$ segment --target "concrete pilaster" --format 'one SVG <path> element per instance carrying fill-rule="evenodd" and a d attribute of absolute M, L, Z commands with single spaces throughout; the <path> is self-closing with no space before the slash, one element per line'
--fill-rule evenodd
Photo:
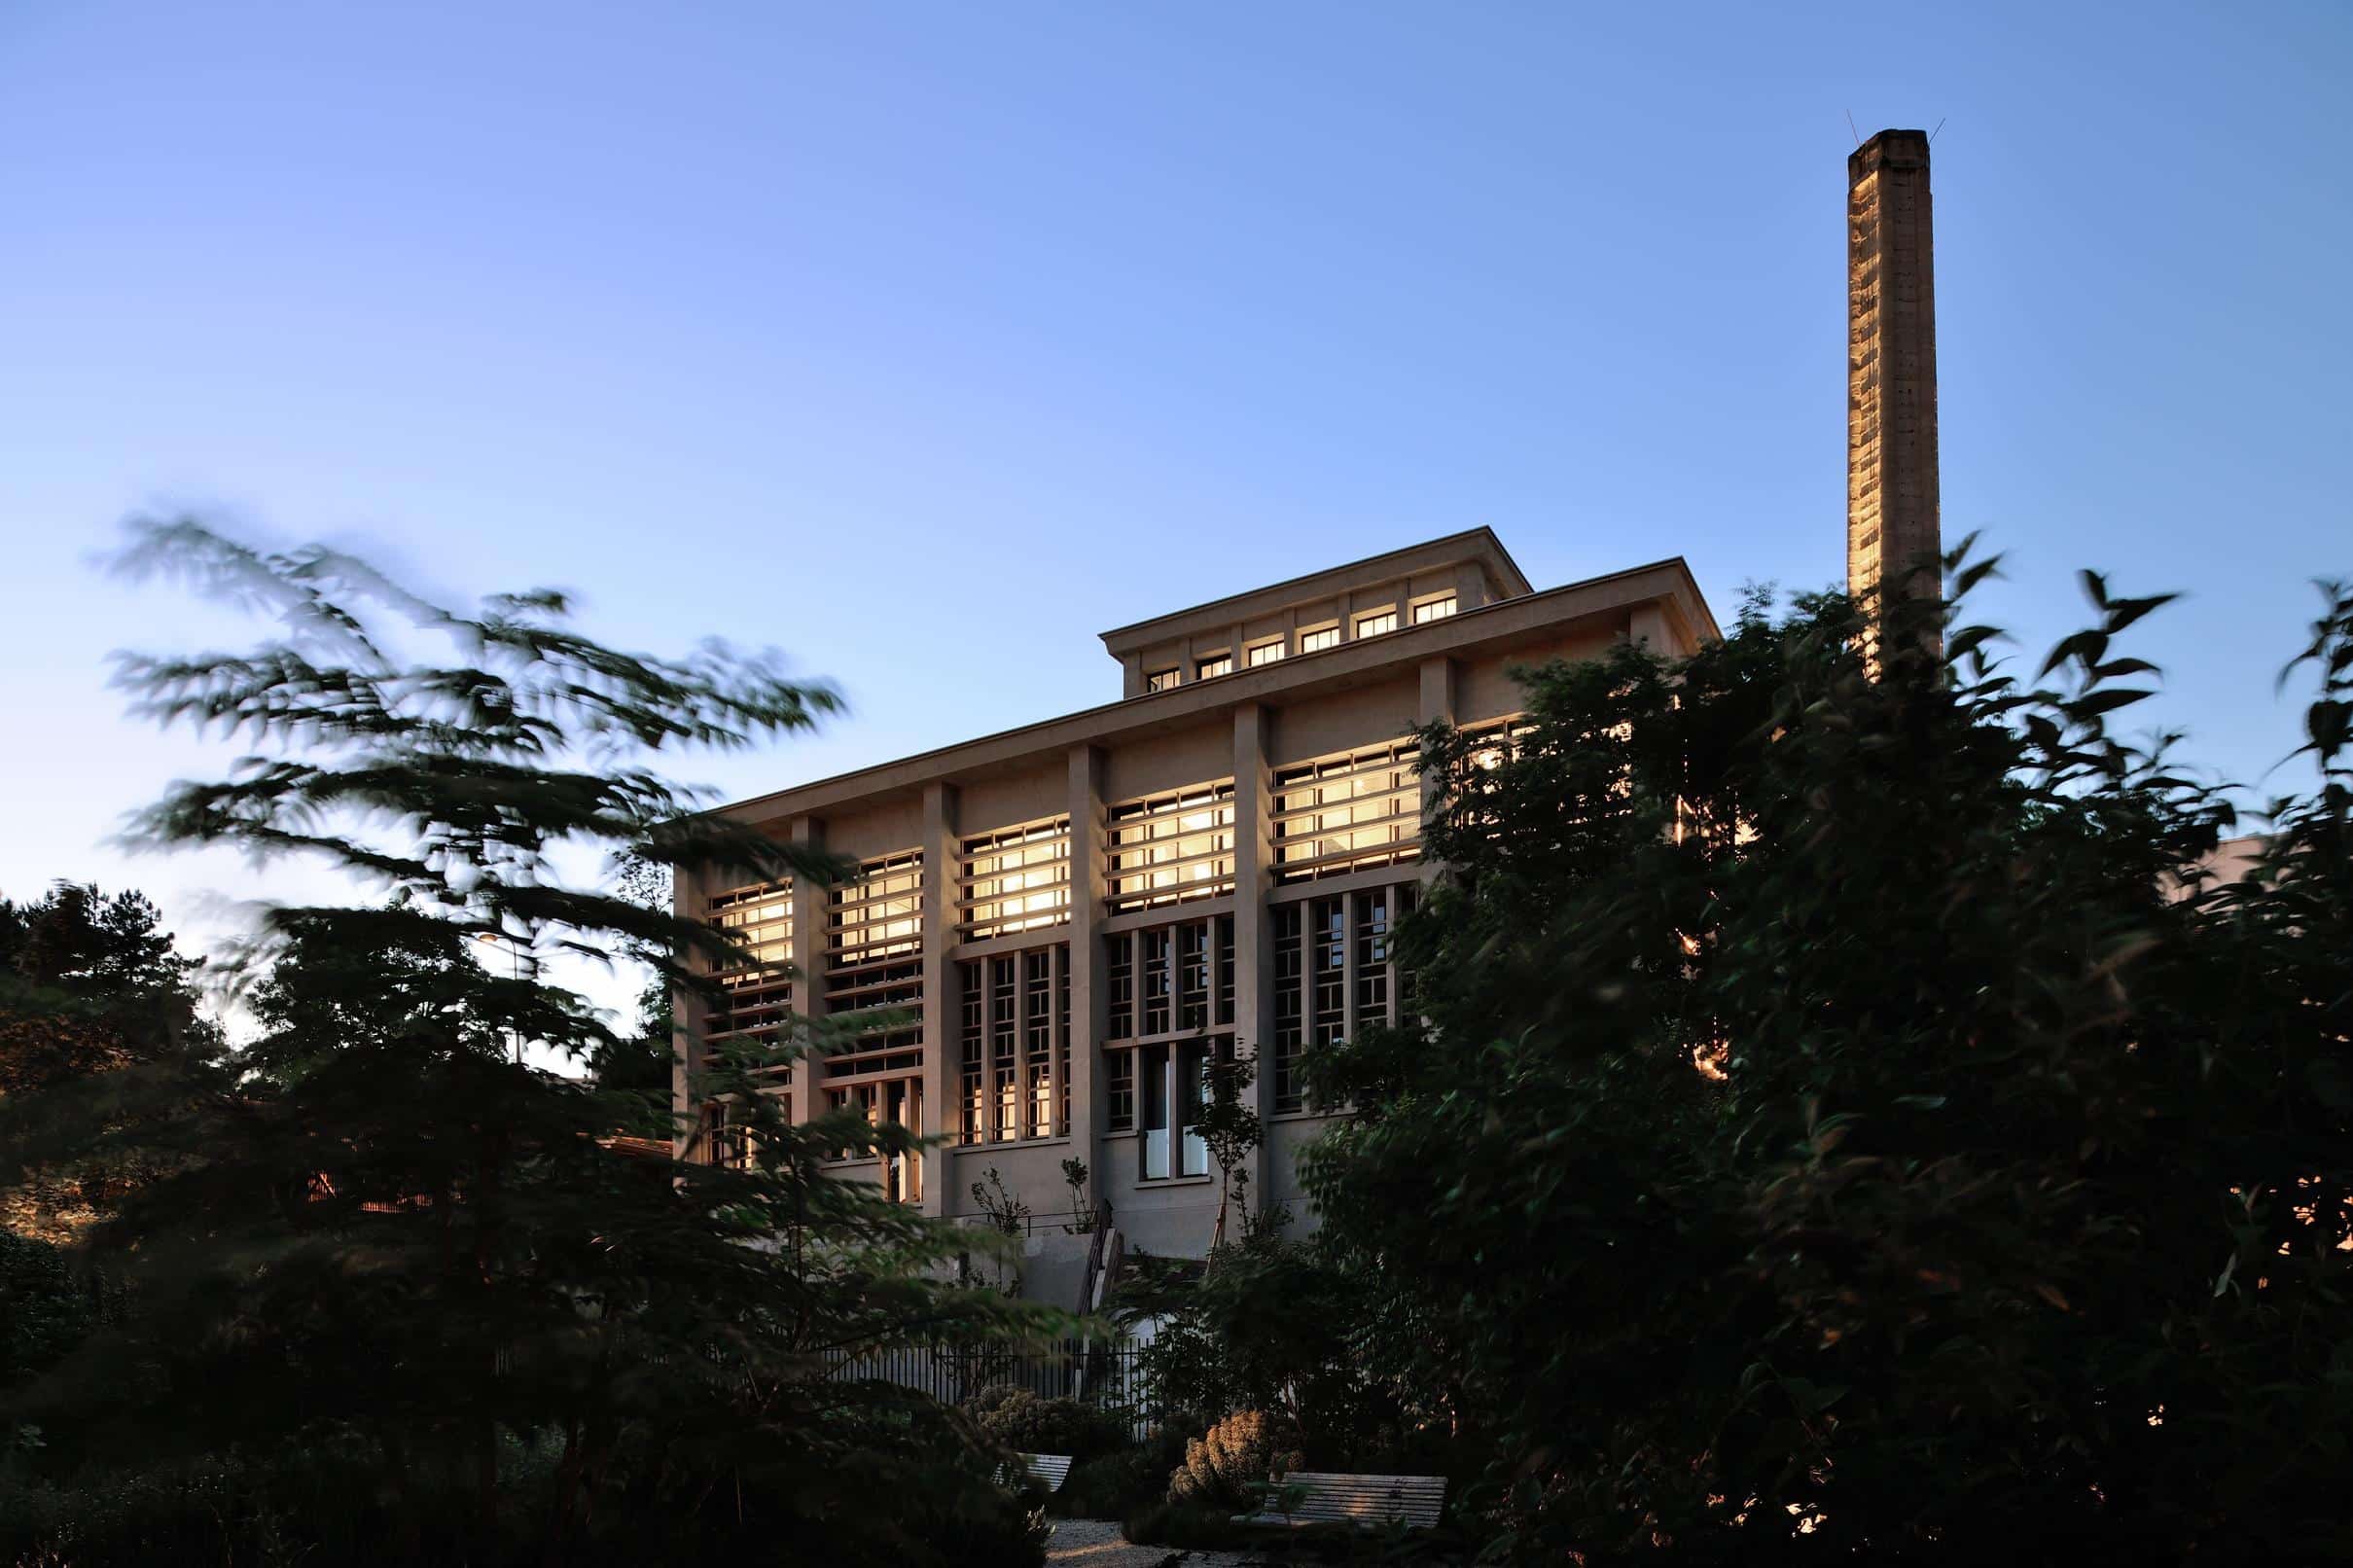
<path fill-rule="evenodd" d="M 1420 664 L 1418 721 L 1424 725 L 1442 721 L 1452 724 L 1457 718 L 1457 671 L 1453 660 L 1443 656 L 1426 659 Z M 1420 811 L 1425 830 L 1438 797 L 1438 780 L 1426 772 L 1420 779 Z M 1436 879 L 1438 867 L 1426 851 L 1419 862 L 1419 880 L 1426 884 Z"/>
<path fill-rule="evenodd" d="M 958 1012 L 951 999 L 954 967 L 947 956 L 955 939 L 960 871 L 956 791 L 948 784 L 934 782 L 925 787 L 921 837 L 922 867 L 920 915 L 922 953 L 923 1116 L 927 1132 L 946 1131 L 953 1081 L 950 1053 L 957 1049 Z M 942 1143 L 923 1152 L 923 1211 L 934 1214 L 954 1213 L 946 1147 Z"/>
<path fill-rule="evenodd" d="M 827 946 L 828 890 L 804 876 L 796 876 L 792 891 L 793 947 L 792 958 L 797 970 L 792 990 L 792 1013 L 801 1018 L 815 1018 L 824 1016 L 822 991 Z M 822 1113 L 821 1062 L 813 1054 L 796 1063 L 793 1070 L 796 1120 L 806 1123 Z M 814 850 L 824 847 L 824 825 L 821 819 L 804 816 L 793 819 L 789 831 L 792 843 Z"/>
<path fill-rule="evenodd" d="M 1266 1054 L 1273 1040 L 1273 1007 L 1271 927 L 1266 910 L 1271 865 L 1271 807 L 1267 756 L 1271 740 L 1269 713 L 1255 702 L 1235 708 L 1233 735 L 1234 818 L 1235 1047 L 1259 1057 L 1252 1091 L 1263 1123 L 1274 1113 L 1271 1063 Z M 1268 1152 L 1263 1144 L 1248 1160 L 1252 1202 L 1265 1203 L 1270 1192 Z"/>
<path fill-rule="evenodd" d="M 1068 752 L 1070 917 L 1067 927 L 1071 1046 L 1069 1088 L 1072 1155 L 1086 1161 L 1090 1173 L 1090 1195 L 1098 1197 L 1109 1189 L 1101 1134 L 1107 1117 L 1099 1050 L 1107 1022 L 1108 993 L 1102 979 L 1101 943 L 1096 933 L 1106 890 L 1102 835 L 1104 817 L 1102 752 L 1081 745 Z"/>
<path fill-rule="evenodd" d="M 695 1136 L 699 1114 L 695 1081 L 704 1067 L 705 1008 L 701 1001 L 685 989 L 673 988 L 671 999 L 673 1025 L 671 1038 L 672 1071 L 673 1154 L 676 1158 L 687 1158 Z M 679 919 L 700 919 L 704 909 L 706 875 L 700 869 L 677 868 L 673 874 L 672 914 Z M 697 974 L 708 969 L 708 959 L 690 956 L 689 961 Z"/>

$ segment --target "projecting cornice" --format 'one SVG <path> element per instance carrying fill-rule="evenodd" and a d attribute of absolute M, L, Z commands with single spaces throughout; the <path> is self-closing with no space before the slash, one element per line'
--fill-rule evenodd
<path fill-rule="evenodd" d="M 1208 680 L 1144 695 L 729 804 L 721 811 L 753 822 L 824 815 L 833 808 L 919 794 L 929 783 L 958 784 L 1047 762 L 1082 745 L 1111 745 L 1194 726 L 1251 702 L 1275 707 L 1394 677 L 1432 659 L 1508 656 L 1517 648 L 1538 649 L 1581 633 L 1624 634 L 1634 611 L 1654 608 L 1668 620 L 1673 642 L 1687 647 L 1720 638 L 1719 628 L 1683 557 L 1678 557 L 1538 592 L 1527 592 L 1438 621 Z"/>

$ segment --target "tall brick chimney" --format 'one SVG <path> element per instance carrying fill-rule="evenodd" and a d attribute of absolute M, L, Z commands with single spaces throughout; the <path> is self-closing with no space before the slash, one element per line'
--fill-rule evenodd
<path fill-rule="evenodd" d="M 1883 588 L 1885 595 L 1941 593 L 1941 525 L 1929 137 L 1919 130 L 1886 129 L 1850 155 L 1848 213 L 1849 324 L 1848 589 Z"/>

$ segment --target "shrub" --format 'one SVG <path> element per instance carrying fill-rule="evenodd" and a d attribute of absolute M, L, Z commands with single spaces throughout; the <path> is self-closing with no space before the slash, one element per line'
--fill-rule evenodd
<path fill-rule="evenodd" d="M 1166 1499 L 1172 1504 L 1198 1503 L 1235 1510 L 1255 1502 L 1254 1487 L 1304 1465 L 1296 1428 L 1280 1415 L 1264 1411 L 1241 1411 L 1222 1419 L 1202 1437 L 1188 1443 L 1184 1463 L 1170 1476 Z"/>
<path fill-rule="evenodd" d="M 1019 1452 L 1066 1454 L 1081 1459 L 1121 1447 L 1125 1438 L 1120 1422 L 1089 1405 L 1068 1398 L 1042 1398 L 1030 1390 L 994 1384 L 980 1393 L 970 1407 L 982 1428 L 1003 1444 Z"/>
<path fill-rule="evenodd" d="M 1054 1512 L 1064 1516 L 1125 1519 L 1146 1505 L 1164 1501 L 1170 1472 L 1183 1462 L 1188 1440 L 1180 1429 L 1160 1432 L 1146 1443 L 1076 1462 L 1063 1486 L 1051 1500 Z"/>
<path fill-rule="evenodd" d="M 90 1294 L 75 1281 L 63 1247 L 0 1229 L 0 1388 L 20 1380 L 50 1366 L 81 1339 L 91 1322 L 93 1303 Z"/>
<path fill-rule="evenodd" d="M 1181 1550 L 1212 1550 L 1248 1544 L 1253 1538 L 1249 1528 L 1233 1523 L 1230 1507 L 1196 1500 L 1188 1502 L 1162 1501 L 1146 1504 L 1123 1521 L 1123 1535 L 1133 1544 L 1169 1547 Z"/>
<path fill-rule="evenodd" d="M 560 1443 L 505 1440 L 501 1464 L 513 1505 L 494 1532 L 481 1529 L 478 1498 L 461 1476 L 417 1474 L 405 1501 L 380 1472 L 368 1448 L 346 1435 L 322 1433 L 316 1450 L 207 1457 L 180 1465 L 83 1475 L 64 1484 L 25 1480 L 0 1468 L 0 1566 L 53 1561 L 71 1568 L 194 1568 L 300 1562 L 387 1568 L 465 1563 L 475 1568 L 522 1568 L 553 1561 L 588 1568 L 656 1562 L 771 1558 L 778 1539 L 792 1540 L 799 1561 L 861 1568 L 1036 1568 L 1050 1530 L 1040 1507 L 991 1485 L 969 1456 L 942 1448 L 909 1474 L 912 1484 L 884 1508 L 809 1499 L 788 1466 L 719 1472 L 725 1491 L 715 1497 L 697 1475 L 663 1477 L 650 1470 L 609 1478 L 585 1526 L 559 1541 L 550 1533 Z"/>

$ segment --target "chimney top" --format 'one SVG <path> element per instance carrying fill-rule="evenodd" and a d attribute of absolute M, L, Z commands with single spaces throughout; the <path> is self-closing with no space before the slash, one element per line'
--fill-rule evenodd
<path fill-rule="evenodd" d="M 1850 187 L 1880 167 L 1895 169 L 1926 169 L 1930 160 L 1929 133 L 1918 129 L 1882 129 L 1850 154 L 1848 161 Z"/>

